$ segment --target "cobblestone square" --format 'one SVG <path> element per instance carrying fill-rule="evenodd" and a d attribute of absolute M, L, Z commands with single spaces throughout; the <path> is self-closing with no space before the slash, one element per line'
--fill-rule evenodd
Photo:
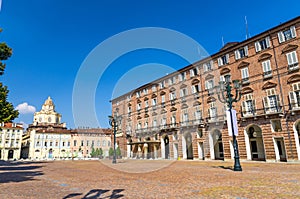
<path fill-rule="evenodd" d="M 96 160 L 74 161 L 69 160 L 65 161 L 25 162 L 0 162 L 0 198 L 6 199 L 15 198 L 89 198 L 300 198 L 300 164 L 292 163 L 242 162 L 243 172 L 232 172 L 232 162 L 214 161 L 189 161 L 149 160 L 118 160 L 117 165 L 112 165 L 110 160 Z"/>

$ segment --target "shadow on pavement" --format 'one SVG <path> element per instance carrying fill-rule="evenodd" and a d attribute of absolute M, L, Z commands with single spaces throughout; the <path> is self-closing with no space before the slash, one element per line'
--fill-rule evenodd
<path fill-rule="evenodd" d="M 220 168 L 234 171 L 233 167 L 231 166 L 213 166 L 213 168 Z"/>
<path fill-rule="evenodd" d="M 25 172 L 6 172 L 0 173 L 0 183 L 18 182 L 26 181 L 30 180 L 34 180 L 35 175 L 36 176 L 43 175 L 43 173 L 38 171 L 27 171 Z"/>
<path fill-rule="evenodd" d="M 97 199 L 101 197 L 102 195 L 104 198 L 103 194 L 107 194 L 105 193 L 110 192 L 110 190 L 100 189 L 92 189 L 86 194 L 81 198 L 84 199 Z M 117 199 L 118 198 L 124 197 L 124 195 L 119 193 L 125 190 L 123 189 L 114 189 L 110 195 L 106 195 L 105 198 Z M 84 194 L 82 193 L 73 193 L 64 197 L 63 199 L 67 199 L 82 195 Z"/>
<path fill-rule="evenodd" d="M 38 165 L 39 166 L 29 164 L 38 164 L 43 162 L 33 162 L 35 161 L 29 162 L 20 162 L 0 161 L 0 183 L 20 182 L 31 180 L 35 180 L 34 177 L 37 176 L 43 175 L 44 174 L 40 171 L 36 171 L 36 170 L 44 166 Z"/>

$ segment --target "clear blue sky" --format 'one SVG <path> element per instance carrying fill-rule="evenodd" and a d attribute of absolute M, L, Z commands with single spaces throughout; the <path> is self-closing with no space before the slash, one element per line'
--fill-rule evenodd
<path fill-rule="evenodd" d="M 259 1 L 255 0 L 249 1 L 196 1 L 163 1 L 155 0 L 147 1 L 107 0 L 26 0 L 2 0 L 2 6 L 0 14 L 0 26 L 4 29 L 0 36 L 0 42 L 5 41 L 13 50 L 13 56 L 6 62 L 7 68 L 1 79 L 10 89 L 9 99 L 15 106 L 24 103 L 34 107 L 39 111 L 43 103 L 49 95 L 53 98 L 57 112 L 62 113 L 62 119 L 70 129 L 75 127 L 72 111 L 72 98 L 73 86 L 78 70 L 89 53 L 99 44 L 114 35 L 127 30 L 144 27 L 161 27 L 178 31 L 192 38 L 202 45 L 208 53 L 212 54 L 218 51 L 222 46 L 222 35 L 225 42 L 244 40 L 246 35 L 245 26 L 245 15 L 247 18 L 250 36 L 255 35 L 299 15 L 300 1 Z M 108 127 L 107 116 L 111 114 L 111 107 L 109 101 L 112 97 L 114 86 L 123 75 L 137 66 L 149 63 L 159 63 L 174 69 L 184 67 L 188 62 L 170 53 L 158 50 L 139 50 L 122 56 L 114 61 L 103 74 L 97 88 L 95 99 L 95 110 L 101 127 Z M 29 107 L 28 113 L 21 114 L 15 121 L 19 122 L 32 123 L 33 114 Z M 140 85 L 148 78 L 138 78 L 134 81 L 128 82 L 128 88 Z M 166 74 L 167 70 L 159 70 L 152 75 L 146 74 L 149 79 Z"/>

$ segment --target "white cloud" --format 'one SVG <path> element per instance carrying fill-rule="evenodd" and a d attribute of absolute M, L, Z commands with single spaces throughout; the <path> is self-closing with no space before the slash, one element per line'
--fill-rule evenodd
<path fill-rule="evenodd" d="M 22 124 L 24 129 L 27 129 L 28 128 L 28 124 L 23 121 L 18 122 L 21 124 Z"/>
<path fill-rule="evenodd" d="M 22 103 L 18 105 L 17 104 L 16 110 L 18 110 L 20 114 L 25 114 L 34 113 L 36 110 L 37 109 L 33 106 L 27 104 L 29 103 L 25 102 L 23 103 Z"/>

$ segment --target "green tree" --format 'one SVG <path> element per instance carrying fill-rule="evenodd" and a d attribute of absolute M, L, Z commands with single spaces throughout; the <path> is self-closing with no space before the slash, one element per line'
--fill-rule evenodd
<path fill-rule="evenodd" d="M 96 157 L 97 155 L 95 148 L 93 146 L 92 150 L 91 154 L 90 152 L 91 157 Z"/>
<path fill-rule="evenodd" d="M 121 156 L 121 149 L 118 147 L 117 146 L 116 152 L 116 156 L 119 157 Z"/>
<path fill-rule="evenodd" d="M 99 156 L 102 157 L 103 155 L 103 151 L 101 147 L 99 150 Z"/>
<path fill-rule="evenodd" d="M 8 95 L 9 91 L 6 85 L 5 87 L 0 81 L 0 122 L 10 122 L 16 118 L 18 117 L 19 113 L 18 111 L 14 109 L 13 105 L 9 102 L 7 100 Z M 2 62 L 4 61 L 11 57 L 12 53 L 12 49 L 9 47 L 8 47 L 6 43 L 2 42 L 1 44 L 0 42 L 0 76 L 4 74 L 4 72 L 6 65 L 6 64 Z M 3 29 L 0 29 L 0 33 L 2 30 Z"/>
<path fill-rule="evenodd" d="M 109 149 L 109 156 L 113 156 L 114 152 L 113 148 L 111 146 Z"/>

